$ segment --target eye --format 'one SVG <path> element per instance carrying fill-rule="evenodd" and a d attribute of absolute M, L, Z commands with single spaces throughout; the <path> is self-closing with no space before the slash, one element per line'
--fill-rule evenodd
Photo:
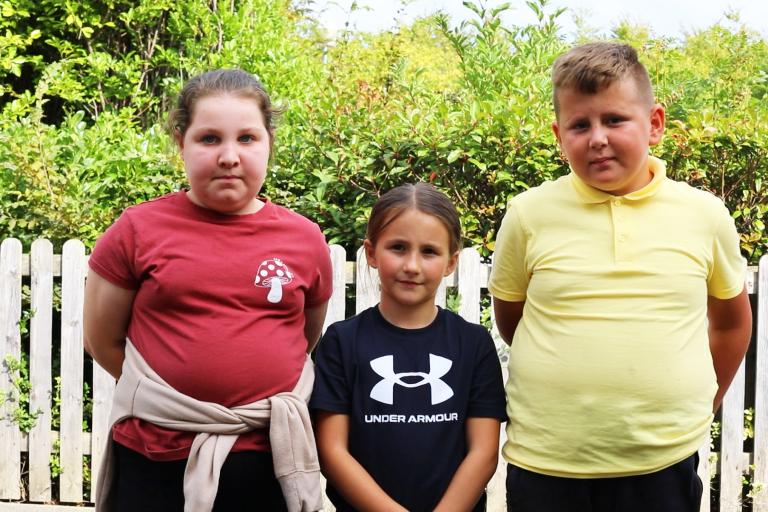
<path fill-rule="evenodd" d="M 574 122 L 570 125 L 570 129 L 576 131 L 582 131 L 588 128 L 590 124 L 586 121 L 580 120 Z"/>
<path fill-rule="evenodd" d="M 258 139 L 255 136 L 248 134 L 244 135 L 242 135 L 238 137 L 238 141 L 242 143 L 249 143 L 254 142 Z"/>
<path fill-rule="evenodd" d="M 422 249 L 422 253 L 426 255 L 437 255 L 440 253 L 439 252 L 436 248 L 432 247 L 426 247 Z"/>
<path fill-rule="evenodd" d="M 607 124 L 610 125 L 616 125 L 622 123 L 624 120 L 624 118 L 619 116 L 612 116 L 607 119 Z"/>
<path fill-rule="evenodd" d="M 203 135 L 200 139 L 202 143 L 207 144 L 213 144 L 217 142 L 219 138 L 214 135 L 210 134 L 205 134 L 207 135 Z"/>
<path fill-rule="evenodd" d="M 401 243 L 394 243 L 389 246 L 390 250 L 394 252 L 403 252 L 405 249 L 405 245 Z"/>

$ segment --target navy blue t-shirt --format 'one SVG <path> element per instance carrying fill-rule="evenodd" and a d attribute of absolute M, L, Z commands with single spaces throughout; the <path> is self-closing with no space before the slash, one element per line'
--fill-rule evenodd
<path fill-rule="evenodd" d="M 466 455 L 465 424 L 469 417 L 487 417 L 506 420 L 505 399 L 500 363 L 491 337 L 485 328 L 468 322 L 452 312 L 441 309 L 430 326 L 418 329 L 405 329 L 394 326 L 383 318 L 376 306 L 352 318 L 330 325 L 316 350 L 316 378 L 309 408 L 349 415 L 349 451 L 390 497 L 411 511 L 433 510 L 445 492 L 456 470 Z M 329 484 L 326 494 L 339 511 L 353 510 Z"/>

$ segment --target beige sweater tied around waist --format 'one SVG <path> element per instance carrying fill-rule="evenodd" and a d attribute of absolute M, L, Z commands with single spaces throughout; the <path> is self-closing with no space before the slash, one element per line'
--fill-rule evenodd
<path fill-rule="evenodd" d="M 128 339 L 122 373 L 117 383 L 110 420 L 110 430 L 118 422 L 129 417 L 135 417 L 172 430 L 197 432 L 191 448 L 184 475 L 185 512 L 211 512 L 216 497 L 221 467 L 239 435 L 257 428 L 268 428 L 275 473 L 280 484 L 289 512 L 314 512 L 322 509 L 322 494 L 318 458 L 307 406 L 314 379 L 314 368 L 308 356 L 301 375 L 293 391 L 277 394 L 250 404 L 228 408 L 216 403 L 200 401 L 176 391 L 152 370 Z M 108 440 L 97 484 L 96 507 L 97 512 L 111 512 L 115 510 L 115 462 L 111 435 Z M 254 496 L 254 511 L 259 509 L 258 498 Z"/>

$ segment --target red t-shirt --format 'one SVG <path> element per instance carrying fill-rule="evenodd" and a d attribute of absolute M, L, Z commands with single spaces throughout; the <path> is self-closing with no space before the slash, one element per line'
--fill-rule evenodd
<path fill-rule="evenodd" d="M 228 407 L 247 404 L 294 388 L 305 362 L 307 342 L 304 336 L 304 310 L 325 303 L 332 293 L 332 272 L 328 247 L 317 225 L 295 213 L 265 200 L 264 207 L 252 215 L 223 215 L 194 205 L 182 191 L 128 208 L 98 241 L 88 263 L 92 270 L 115 285 L 137 291 L 127 335 L 150 366 L 175 389 L 196 399 L 219 403 Z M 195 433 L 171 431 L 131 417 L 113 428 L 114 440 L 154 460 L 173 460 L 187 458 Z M 269 450 L 267 431 L 259 430 L 240 436 L 233 450 Z"/>

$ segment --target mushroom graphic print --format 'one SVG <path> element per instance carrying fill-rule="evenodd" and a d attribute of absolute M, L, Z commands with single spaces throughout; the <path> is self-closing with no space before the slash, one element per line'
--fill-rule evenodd
<path fill-rule="evenodd" d="M 293 274 L 285 264 L 279 258 L 274 258 L 263 261 L 258 268 L 254 285 L 258 287 L 265 287 L 270 289 L 266 299 L 271 303 L 279 303 L 283 295 L 283 285 L 291 282 L 293 278 Z"/>

